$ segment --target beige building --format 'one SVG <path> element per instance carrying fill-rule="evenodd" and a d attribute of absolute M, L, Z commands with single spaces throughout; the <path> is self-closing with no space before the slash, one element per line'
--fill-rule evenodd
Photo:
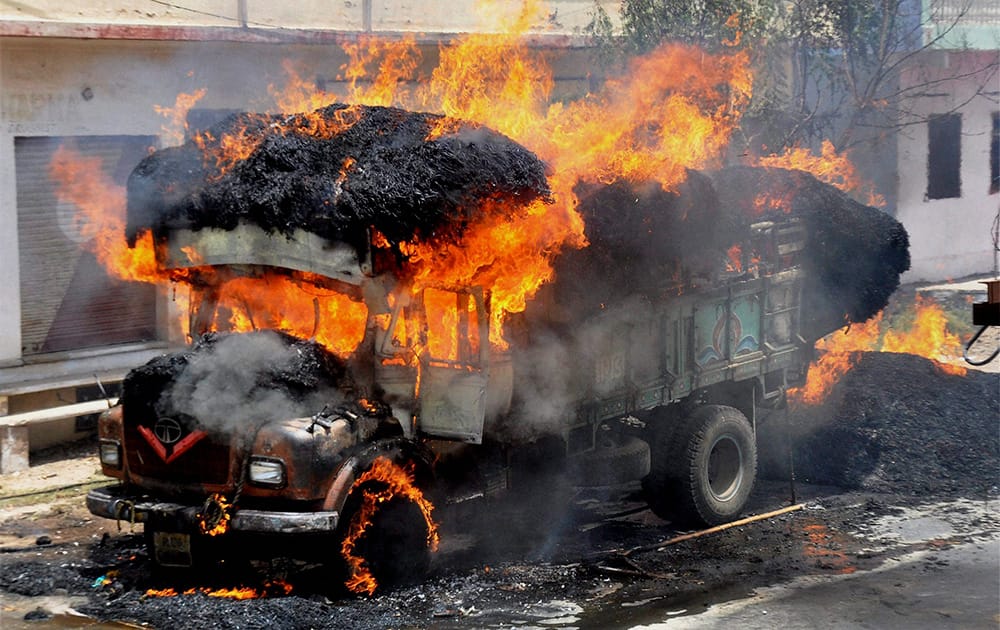
<path fill-rule="evenodd" d="M 33 450 L 89 432 L 92 420 L 88 415 L 46 420 L 81 411 L 64 406 L 100 397 L 98 378 L 112 390 L 128 370 L 181 341 L 168 289 L 110 279 L 87 248 L 72 205 L 59 199 L 48 171 L 53 153 L 64 144 L 87 156 L 100 156 L 106 175 L 121 186 L 146 151 L 175 143 L 163 130 L 167 122 L 156 106 L 172 107 L 178 94 L 207 89 L 188 120 L 209 123 L 234 110 L 274 110 L 269 85 L 284 85 L 289 76 L 283 66 L 288 60 L 299 74 L 335 94 L 345 93 L 338 75 L 348 59 L 341 46 L 369 32 L 389 39 L 414 36 L 429 69 L 434 66 L 439 45 L 461 32 L 492 31 L 509 15 L 483 17 L 472 0 L 443 3 L 399 0 L 351 0 L 284 3 L 247 0 L 102 2 L 37 0 L 0 3 L 0 270 L 0 471 L 25 466 L 28 442 Z M 588 90 L 588 59 L 580 33 L 594 4 L 589 0 L 550 0 L 528 35 L 531 43 L 551 58 L 556 82 L 554 97 L 580 96 Z M 500 2 L 507 10 L 521 3 Z M 37 418 L 22 414 L 42 409 Z M 608 2 L 610 14 L 618 3 Z"/>
<path fill-rule="evenodd" d="M 995 273 L 995 223 L 1000 215 L 1000 5 L 991 0 L 924 0 L 923 43 L 930 47 L 918 55 L 902 75 L 900 88 L 914 95 L 909 102 L 913 124 L 901 130 L 897 137 L 898 163 L 895 168 L 898 184 L 896 216 L 910 233 L 912 269 L 903 277 L 904 282 L 941 281 Z"/>

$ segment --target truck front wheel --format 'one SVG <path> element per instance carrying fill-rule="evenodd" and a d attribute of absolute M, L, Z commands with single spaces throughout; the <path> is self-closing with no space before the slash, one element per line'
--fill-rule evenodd
<path fill-rule="evenodd" d="M 669 460 L 655 462 L 645 484 L 650 506 L 657 515 L 682 525 L 716 525 L 733 520 L 743 511 L 755 481 L 757 465 L 756 445 L 752 427 L 744 415 L 735 408 L 719 405 L 705 405 L 693 412 L 671 436 L 668 431 L 661 434 L 674 445 L 662 444 L 653 452 L 674 454 Z"/>
<path fill-rule="evenodd" d="M 418 581 L 425 576 L 429 568 L 432 536 L 429 523 L 419 504 L 408 497 L 397 494 L 387 494 L 386 485 L 376 481 L 366 483 L 355 489 L 345 506 L 346 521 L 341 533 L 339 549 L 345 573 L 345 586 L 354 593 L 371 595 L 375 592 Z"/>

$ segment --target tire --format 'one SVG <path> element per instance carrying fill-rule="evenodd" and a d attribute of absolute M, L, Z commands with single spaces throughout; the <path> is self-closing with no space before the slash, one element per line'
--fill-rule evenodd
<path fill-rule="evenodd" d="M 375 581 L 375 589 L 367 593 L 381 592 L 419 581 L 427 575 L 430 565 L 430 546 L 428 540 L 428 525 L 419 506 L 410 499 L 398 495 L 378 505 L 362 535 L 355 542 L 351 555 L 362 560 L 364 570 L 368 570 Z M 379 492 L 386 487 L 378 482 L 369 482 L 356 489 L 348 499 L 344 511 L 346 517 L 337 540 L 337 549 L 341 556 L 345 586 L 355 592 L 365 593 L 349 586 L 359 574 L 342 550 L 343 539 L 361 519 L 360 509 L 364 501 L 364 492 Z"/>
<path fill-rule="evenodd" d="M 574 460 L 571 467 L 573 485 L 592 487 L 611 486 L 639 480 L 645 477 L 650 471 L 650 447 L 644 440 L 630 436 L 624 436 L 616 443 L 600 445 L 593 451 L 585 453 Z"/>
<path fill-rule="evenodd" d="M 654 462 L 644 485 L 651 509 L 659 516 L 682 526 L 717 525 L 731 521 L 738 517 L 745 507 L 755 482 L 757 466 L 756 445 L 752 427 L 744 415 L 735 408 L 718 405 L 706 405 L 695 410 L 671 436 L 664 434 L 670 443 L 659 443 L 654 450 L 667 456 Z"/>

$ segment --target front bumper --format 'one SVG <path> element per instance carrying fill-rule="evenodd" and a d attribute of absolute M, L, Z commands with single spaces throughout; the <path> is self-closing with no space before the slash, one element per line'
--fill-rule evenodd
<path fill-rule="evenodd" d="M 88 492 L 86 499 L 87 508 L 94 515 L 106 518 L 141 523 L 155 522 L 160 523 L 172 523 L 175 527 L 198 532 L 198 513 L 201 507 L 157 500 L 153 497 L 126 493 L 122 486 L 112 485 L 93 489 Z M 336 530 L 340 517 L 337 511 L 288 512 L 242 509 L 237 508 L 233 513 L 229 525 L 229 530 L 245 532 L 289 534 L 327 533 Z"/>

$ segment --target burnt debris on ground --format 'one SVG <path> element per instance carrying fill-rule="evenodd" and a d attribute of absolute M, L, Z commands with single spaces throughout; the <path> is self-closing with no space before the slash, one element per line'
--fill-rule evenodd
<path fill-rule="evenodd" d="M 821 404 L 791 410 L 791 435 L 794 446 L 794 466 L 797 477 L 803 481 L 848 489 L 926 496 L 960 496 L 979 499 L 1000 494 L 1000 433 L 996 424 L 1000 407 L 1000 375 L 970 370 L 965 376 L 948 374 L 932 361 L 911 354 L 862 352 L 857 365 L 841 379 Z M 781 422 L 762 425 L 758 440 L 765 473 L 778 477 L 787 474 L 787 460 Z"/>
<path fill-rule="evenodd" d="M 253 223 L 269 231 L 288 234 L 299 227 L 327 239 L 356 244 L 364 243 L 369 227 L 379 230 L 392 244 L 418 236 L 429 240 L 441 229 L 459 230 L 471 212 L 482 211 L 482 200 L 506 200 L 524 204 L 550 195 L 544 165 L 533 153 L 499 133 L 485 127 L 432 114 L 411 112 L 397 108 L 334 104 L 307 115 L 234 114 L 206 130 L 199 145 L 194 140 L 153 153 L 140 162 L 129 177 L 126 234 L 131 243 L 143 229 L 151 228 L 157 235 L 170 228 L 233 228 L 240 222 Z M 245 140 L 250 150 L 244 159 L 219 163 L 222 138 Z"/>

